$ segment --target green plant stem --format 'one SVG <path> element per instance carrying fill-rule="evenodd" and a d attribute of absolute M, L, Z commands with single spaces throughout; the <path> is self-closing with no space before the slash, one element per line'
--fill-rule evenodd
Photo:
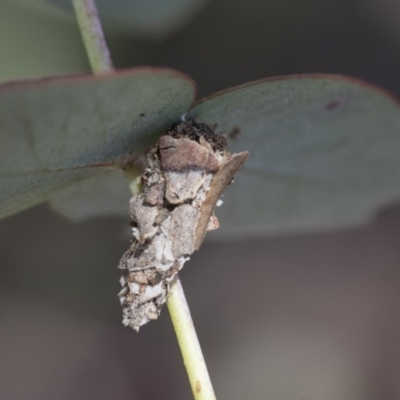
<path fill-rule="evenodd" d="M 195 400 L 214 400 L 216 399 L 210 378 L 202 352 L 201 348 L 191 316 L 190 312 L 181 283 L 178 276 L 173 283 L 171 289 L 167 302 L 168 308 L 178 341 L 188 375 L 190 383 Z"/>
<path fill-rule="evenodd" d="M 195 400 L 214 400 L 215 396 L 209 375 L 186 300 L 181 283 L 177 277 L 172 285 L 167 304 L 171 318 L 177 337 Z M 96 74 L 101 73 L 113 72 L 114 70 L 107 44 L 105 40 L 103 31 L 94 0 L 72 0 L 79 25 L 83 39 L 93 72 Z M 130 188 L 133 194 L 137 194 L 140 186 L 135 171 L 126 174 L 130 179 Z"/>
<path fill-rule="evenodd" d="M 72 0 L 75 12 L 86 50 L 92 70 L 94 74 L 113 72 L 114 69 L 109 50 L 107 45 L 95 2 L 95 0 Z"/>

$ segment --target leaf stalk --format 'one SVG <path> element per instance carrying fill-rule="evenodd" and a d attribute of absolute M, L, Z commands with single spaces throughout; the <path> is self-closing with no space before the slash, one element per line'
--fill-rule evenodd
<path fill-rule="evenodd" d="M 174 282 L 173 282 L 167 304 L 170 315 L 182 354 L 184 363 L 195 400 L 215 400 L 216 398 L 198 338 L 182 286 L 178 276 Z"/>
<path fill-rule="evenodd" d="M 110 54 L 105 38 L 95 1 L 96 0 L 72 0 L 76 16 L 91 67 L 94 74 L 109 73 L 114 71 L 114 69 Z"/>

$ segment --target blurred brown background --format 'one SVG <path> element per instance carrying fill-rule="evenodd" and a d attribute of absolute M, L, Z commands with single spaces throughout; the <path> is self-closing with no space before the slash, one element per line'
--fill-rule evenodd
<path fill-rule="evenodd" d="M 364 227 L 345 230 L 237 240 L 233 242 L 215 242 L 211 236 L 180 274 L 219 399 L 324 400 L 394 400 L 400 398 L 400 208 L 394 203 Z M 191 394 L 166 308 L 158 322 L 145 326 L 139 334 L 122 327 L 117 297 L 119 273 L 116 266 L 129 241 L 126 233 L 128 220 L 105 219 L 74 225 L 63 220 L 42 205 L 0 222 L 0 355 L 0 400 L 79 399 L 191 399 Z M 400 9 L 395 0 L 308 0 L 304 1 L 288 0 L 248 1 L 216 0 L 208 3 L 191 24 L 173 36 L 155 43 L 126 37 L 123 45 L 111 49 L 117 66 L 146 65 L 166 65 L 186 72 L 198 82 L 200 98 L 224 88 L 268 76 L 309 72 L 325 72 L 352 75 L 380 85 L 400 95 Z"/>

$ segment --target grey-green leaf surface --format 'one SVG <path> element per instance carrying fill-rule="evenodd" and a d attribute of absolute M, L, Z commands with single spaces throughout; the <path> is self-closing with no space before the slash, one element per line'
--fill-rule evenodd
<path fill-rule="evenodd" d="M 17 2 L 13 0 L 8 1 L 0 0 L 0 52 L 1 58 L 0 81 L 20 79 L 35 78 L 51 75 L 66 73 L 89 72 L 90 68 L 77 24 L 72 18 L 68 18 L 62 10 L 55 8 L 46 12 L 39 12 L 22 6 Z"/>
<path fill-rule="evenodd" d="M 226 200 L 216 214 L 221 220 L 221 233 L 233 234 L 247 232 L 270 233 L 356 224 L 367 220 L 373 216 L 379 208 L 400 198 L 400 111 L 398 102 L 383 90 L 353 79 L 334 76 L 305 75 L 270 79 L 242 86 L 217 94 L 196 104 L 186 117 L 210 124 L 218 124 L 218 131 L 231 132 L 230 147 L 233 151 L 249 150 L 250 156 L 231 187 L 227 188 Z"/>
<path fill-rule="evenodd" d="M 81 222 L 88 219 L 100 217 L 115 216 L 127 218 L 129 201 L 132 195 L 128 185 L 130 183 L 122 170 L 118 169 L 110 169 L 94 176 L 90 178 L 79 181 L 55 193 L 50 199 L 50 204 L 51 208 L 72 222 Z"/>
<path fill-rule="evenodd" d="M 178 72 L 160 68 L 138 68 L 109 75 L 64 78 L 6 84 L 0 87 L 0 217 L 5 217 L 51 198 L 59 192 L 84 179 L 88 179 L 108 171 L 122 168 L 126 163 L 133 160 L 155 142 L 160 135 L 188 109 L 195 95 L 193 80 Z"/>
<path fill-rule="evenodd" d="M 188 23 L 204 4 L 205 0 L 101 0 L 97 0 L 96 3 L 103 23 L 107 31 L 143 35 L 149 37 L 159 37 L 164 38 L 166 34 L 170 34 Z M 55 6 L 72 14 L 71 0 L 34 0 L 11 0 L 30 8 L 45 12 Z"/>

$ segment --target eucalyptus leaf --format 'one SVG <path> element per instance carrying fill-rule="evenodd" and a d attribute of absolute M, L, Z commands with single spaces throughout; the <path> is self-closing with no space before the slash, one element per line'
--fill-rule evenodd
<path fill-rule="evenodd" d="M 189 22 L 202 6 L 206 0 L 97 0 L 96 3 L 105 28 L 114 32 L 125 33 L 133 33 L 150 37 L 159 37 L 163 38 L 166 34 L 170 34 Z M 32 9 L 34 8 L 43 12 L 56 8 L 72 15 L 73 11 L 71 0 L 34 0 L 12 0 Z"/>
<path fill-rule="evenodd" d="M 0 52 L 1 58 L 0 81 L 33 78 L 65 73 L 88 72 L 90 68 L 76 21 L 67 17 L 63 11 L 56 8 L 47 12 L 32 12 L 27 8 L 20 6 L 17 2 L 0 0 Z"/>
<path fill-rule="evenodd" d="M 91 218 L 107 216 L 119 216 L 127 218 L 129 201 L 132 195 L 129 189 L 129 181 L 121 169 L 112 169 L 101 173 L 90 178 L 82 180 L 71 185 L 51 197 L 50 202 L 50 206 L 56 211 L 71 221 L 76 222 L 81 222 Z"/>
<path fill-rule="evenodd" d="M 134 160 L 158 139 L 160 135 L 187 110 L 193 101 L 195 90 L 191 79 L 173 70 L 158 68 L 139 68 L 97 77 L 90 76 L 53 79 L 1 85 L 0 91 L 0 217 L 7 216 L 49 199 L 62 190 L 77 182 L 114 169 L 120 169 Z"/>
<path fill-rule="evenodd" d="M 227 191 L 226 200 L 221 208 L 217 210 L 217 215 L 221 220 L 222 234 L 250 232 L 266 233 L 288 230 L 321 228 L 359 223 L 372 217 L 379 207 L 400 199 L 400 111 L 398 102 L 389 94 L 378 88 L 354 79 L 335 76 L 305 75 L 269 79 L 234 88 L 214 95 L 197 103 L 185 118 L 218 125 L 217 131 L 231 132 L 230 147 L 233 151 L 249 150 L 250 156 L 233 184 Z"/>

